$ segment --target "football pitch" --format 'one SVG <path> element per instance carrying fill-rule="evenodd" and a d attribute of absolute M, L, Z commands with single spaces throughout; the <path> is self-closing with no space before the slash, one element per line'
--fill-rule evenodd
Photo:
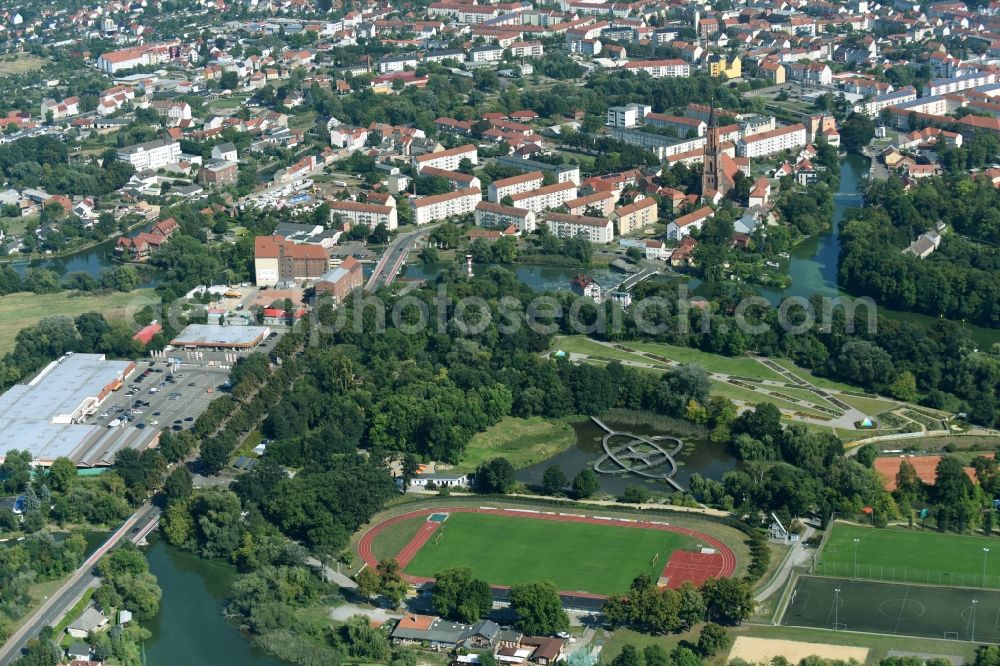
<path fill-rule="evenodd" d="M 408 575 L 431 578 L 449 567 L 469 567 L 477 577 L 493 585 L 506 586 L 550 579 L 560 591 L 608 595 L 623 594 L 636 576 L 645 573 L 657 580 L 675 550 L 697 546 L 697 541 L 690 536 L 668 531 L 576 522 L 568 522 L 476 513 L 451 513 L 436 532 L 415 554 L 404 569 Z"/>
<path fill-rule="evenodd" d="M 1000 588 L 1000 540 L 979 536 L 930 532 L 912 528 L 872 528 L 836 523 L 816 562 L 815 573 L 823 575 L 925 584 Z"/>
<path fill-rule="evenodd" d="M 814 577 L 809 576 L 798 579 L 780 625 L 967 641 L 1000 642 L 1000 592 Z"/>

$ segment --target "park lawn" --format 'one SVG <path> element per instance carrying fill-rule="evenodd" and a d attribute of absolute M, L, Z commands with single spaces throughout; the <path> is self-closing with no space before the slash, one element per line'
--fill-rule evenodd
<path fill-rule="evenodd" d="M 10 627 L 11 632 L 15 631 L 22 626 L 49 597 L 57 592 L 63 584 L 65 577 L 56 580 L 52 580 L 34 584 L 29 587 L 28 592 L 30 599 L 30 603 L 28 609 L 22 616 L 11 622 Z"/>
<path fill-rule="evenodd" d="M 152 289 L 139 289 L 131 292 L 113 292 L 105 294 L 83 294 L 75 292 L 63 292 L 52 294 L 36 294 L 28 292 L 18 292 L 0 297 L 0 320 L 3 324 L 0 328 L 0 355 L 13 350 L 18 332 L 35 324 L 44 317 L 58 315 L 74 317 L 85 312 L 94 311 L 102 313 L 109 321 L 128 320 L 134 313 L 158 299 Z"/>
<path fill-rule="evenodd" d="M 598 634 L 598 638 L 603 636 L 603 646 L 601 652 L 601 663 L 610 664 L 626 645 L 633 645 L 641 652 L 646 648 L 654 644 L 663 646 L 668 652 L 672 650 L 684 641 L 696 645 L 700 631 L 700 625 L 686 632 L 664 635 L 653 635 L 623 628 L 615 629 L 612 633 L 602 629 Z M 570 644 L 567 648 L 571 651 L 576 647 Z"/>
<path fill-rule="evenodd" d="M 526 418 L 506 417 L 485 431 L 475 435 L 467 446 L 462 462 L 457 468 L 464 471 L 472 471 L 482 463 L 495 457 L 504 457 L 516 468 L 523 468 L 547 459 L 565 450 L 575 442 L 575 434 L 572 427 L 565 421 L 551 421 L 538 417 Z"/>
<path fill-rule="evenodd" d="M 905 527 L 874 528 L 838 523 L 834 524 L 832 532 L 817 559 L 817 573 L 828 575 L 854 576 L 855 539 L 857 539 L 857 577 L 871 579 L 981 586 L 985 563 L 989 586 L 1000 587 L 1000 547 L 992 558 L 983 549 L 991 546 L 995 540 L 982 536 L 940 533 Z"/>
<path fill-rule="evenodd" d="M 842 412 L 842 410 L 822 397 L 811 391 L 804 389 L 778 388 L 768 387 L 778 392 L 794 398 L 802 399 L 815 405 L 834 410 L 838 412 Z"/>
<path fill-rule="evenodd" d="M 816 375 L 807 369 L 798 366 L 789 359 L 783 358 L 771 358 L 771 360 L 788 370 L 800 378 L 812 384 L 818 388 L 845 391 L 856 391 L 863 390 L 858 387 Z"/>
<path fill-rule="evenodd" d="M 667 531 L 610 525 L 599 525 L 473 513 L 452 513 L 439 529 L 436 535 L 419 550 L 406 568 L 407 574 L 431 578 L 448 567 L 471 567 L 475 576 L 494 585 L 513 585 L 545 580 L 552 581 L 559 591 L 610 595 L 625 593 L 635 576 L 645 573 L 658 578 L 673 551 L 695 544 L 691 537 Z"/>
<path fill-rule="evenodd" d="M 621 350 L 599 343 L 584 336 L 567 336 L 563 337 L 556 337 L 553 342 L 553 350 L 586 355 L 602 360 L 614 360 L 644 363 L 667 369 L 667 365 L 631 352 Z"/>
<path fill-rule="evenodd" d="M 769 402 L 780 408 L 815 416 L 825 416 L 820 411 L 770 396 L 762 392 L 755 391 L 725 382 L 710 380 L 710 394 L 754 404 Z"/>
<path fill-rule="evenodd" d="M 867 415 L 871 416 L 900 407 L 900 403 L 879 399 L 860 396 L 846 395 L 840 394 L 837 398 L 861 411 Z"/>
<path fill-rule="evenodd" d="M 753 359 L 746 357 L 729 357 L 710 353 L 690 348 L 658 343 L 629 341 L 623 343 L 624 346 L 664 357 L 683 364 L 695 363 L 700 365 L 710 372 L 730 375 L 755 379 L 764 379 L 778 381 L 785 381 L 782 377 L 762 364 Z"/>
<path fill-rule="evenodd" d="M 231 96 L 233 97 L 220 98 L 215 100 L 210 103 L 210 108 L 214 109 L 234 109 L 244 105 L 247 99 L 247 96 Z"/>
<path fill-rule="evenodd" d="M 49 62 L 48 58 L 26 53 L 21 53 L 14 56 L 8 55 L 0 59 L 0 76 L 5 76 L 13 74 L 19 74 L 42 69 Z"/>
<path fill-rule="evenodd" d="M 762 638 L 865 647 L 870 648 L 868 663 L 876 663 L 887 657 L 890 650 L 904 649 L 908 651 L 928 654 L 963 656 L 968 664 L 973 662 L 977 645 L 969 642 L 951 641 L 854 632 L 780 626 L 744 624 L 734 630 L 736 634 Z"/>

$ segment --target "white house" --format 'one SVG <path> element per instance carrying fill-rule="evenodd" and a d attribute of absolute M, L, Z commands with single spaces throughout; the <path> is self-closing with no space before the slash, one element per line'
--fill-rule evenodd
<path fill-rule="evenodd" d="M 118 159 L 130 163 L 138 171 L 149 169 L 157 169 L 179 161 L 181 153 L 180 143 L 160 139 L 156 140 L 120 149 L 116 152 Z"/>
<path fill-rule="evenodd" d="M 669 240 L 678 241 L 690 235 L 692 231 L 701 229 L 704 223 L 714 215 L 713 209 L 707 205 L 695 211 L 680 217 L 668 223 L 667 228 L 667 236 Z"/>

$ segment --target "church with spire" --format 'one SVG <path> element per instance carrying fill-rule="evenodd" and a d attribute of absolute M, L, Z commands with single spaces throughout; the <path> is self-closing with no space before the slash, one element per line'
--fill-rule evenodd
<path fill-rule="evenodd" d="M 704 201 L 715 203 L 723 197 L 734 187 L 736 174 L 740 171 L 740 167 L 731 154 L 724 150 L 720 138 L 721 133 L 718 121 L 718 115 L 713 101 L 710 112 L 706 135 L 706 142 L 704 151 L 702 181 L 702 197 Z"/>

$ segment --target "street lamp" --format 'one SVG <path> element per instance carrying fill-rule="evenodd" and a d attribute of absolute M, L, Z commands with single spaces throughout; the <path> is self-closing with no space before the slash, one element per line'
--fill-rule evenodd
<path fill-rule="evenodd" d="M 983 550 L 984 554 L 983 575 L 983 586 L 985 589 L 986 585 L 987 567 L 988 555 L 990 551 L 990 547 L 984 547 Z"/>
<path fill-rule="evenodd" d="M 835 592 L 834 607 L 835 615 L 834 630 L 836 631 L 839 626 L 839 595 L 842 589 L 838 588 L 835 588 Z"/>
<path fill-rule="evenodd" d="M 857 557 L 858 545 L 860 541 L 858 537 L 853 539 L 854 547 L 854 572 L 853 574 L 854 578 L 857 578 Z"/>

